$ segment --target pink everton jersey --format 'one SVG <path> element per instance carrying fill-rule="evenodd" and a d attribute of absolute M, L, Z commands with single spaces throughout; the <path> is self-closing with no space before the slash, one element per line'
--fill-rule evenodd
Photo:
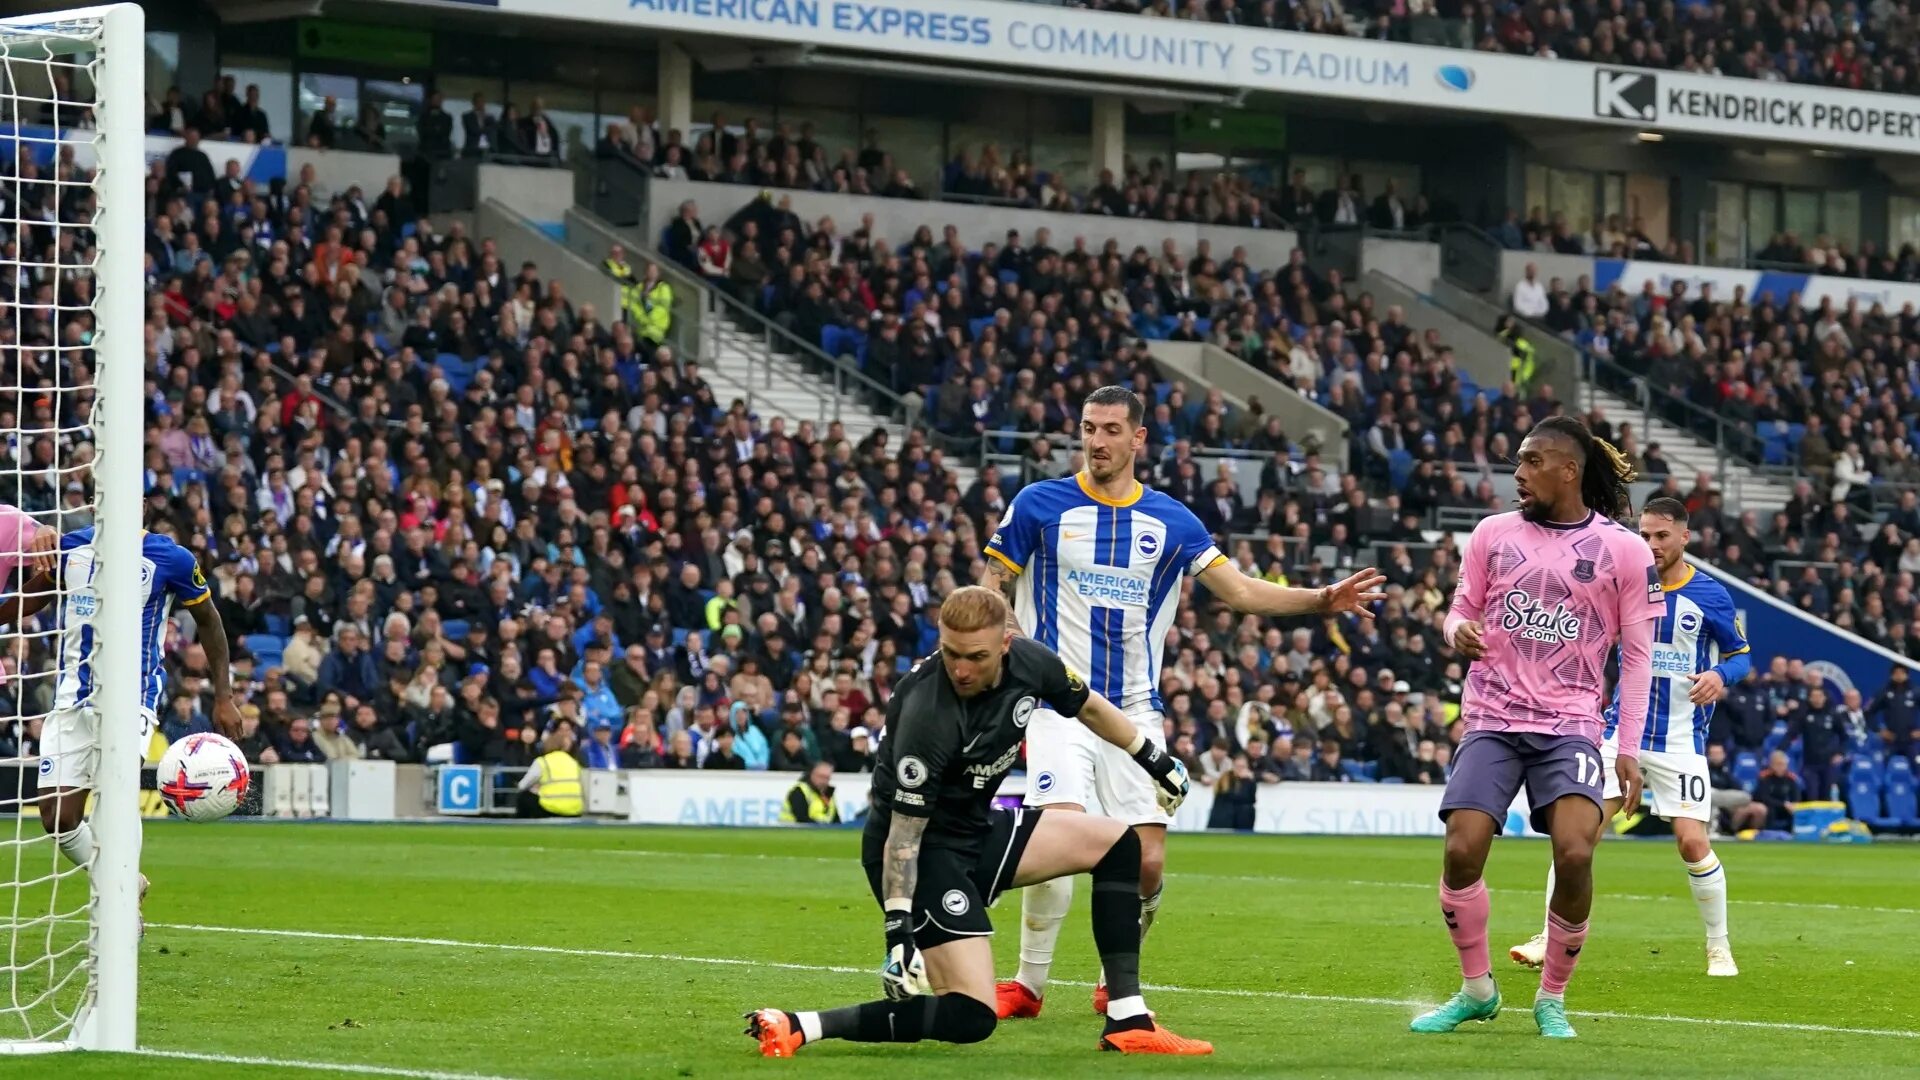
<path fill-rule="evenodd" d="M 24 512 L 10 505 L 0 503 L 0 584 L 7 582 L 15 570 L 26 558 L 28 546 L 35 534 L 36 526 L 32 518 Z"/>
<path fill-rule="evenodd" d="M 1469 729 L 1581 735 L 1598 745 L 1602 737 L 1606 663 L 1624 628 L 1665 614 L 1664 592 L 1651 553 L 1639 535 L 1596 512 L 1579 524 L 1536 524 L 1511 511 L 1485 519 L 1472 532 L 1463 558 L 1451 615 L 1480 622 L 1487 653 L 1468 670 L 1461 708 Z"/>

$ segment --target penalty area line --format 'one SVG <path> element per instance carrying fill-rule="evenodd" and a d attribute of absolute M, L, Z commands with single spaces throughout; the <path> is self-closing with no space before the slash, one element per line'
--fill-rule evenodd
<path fill-rule="evenodd" d="M 142 1047 L 130 1052 L 137 1056 L 222 1064 L 268 1067 L 396 1078 L 403 1080 L 514 1080 L 514 1078 L 493 1075 L 404 1068 L 361 1064 L 273 1058 L 261 1056 L 235 1055 Z"/>
<path fill-rule="evenodd" d="M 392 944 L 480 951 L 512 952 L 840 974 L 875 975 L 877 969 L 844 965 L 825 965 L 660 953 L 469 941 L 454 939 L 188 924 L 149 923 L 150 928 L 187 932 L 359 943 Z M 1632 1022 L 1730 1026 L 1753 1029 L 1920 1040 L 1920 1030 L 1850 1027 L 1805 1023 L 1597 1011 L 1568 1011 L 1571 1016 Z M 1425 1008 L 1435 1003 L 1412 999 L 1316 994 L 1286 991 L 1146 984 L 1143 988 L 1156 992 L 1400 1008 Z M 471 1080 L 501 1080 L 399 1070 L 382 1070 L 372 1075 Z M 1093 984 L 1055 979 L 1057 985 L 1088 986 Z"/>

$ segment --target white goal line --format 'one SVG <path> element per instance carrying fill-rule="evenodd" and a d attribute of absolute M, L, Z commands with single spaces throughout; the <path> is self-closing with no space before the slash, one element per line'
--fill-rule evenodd
<path fill-rule="evenodd" d="M 498 951 L 615 959 L 875 976 L 878 969 L 843 965 L 819 965 L 747 959 L 470 941 L 451 939 L 189 924 L 151 923 L 150 928 L 189 932 L 376 944 L 407 945 L 473 951 Z M 1920 1030 L 1832 1026 L 1806 1023 L 1579 1010 L 1568 1010 L 1570 1016 L 1648 1023 L 1728 1026 L 1764 1030 L 1903 1039 L 1920 1039 Z M 1162 993 L 1185 993 L 1255 999 L 1363 1005 L 1401 1009 L 1431 1007 L 1434 1001 L 1360 996 L 1326 995 L 1283 991 L 1142 984 L 1145 990 Z M 1054 984 L 1087 987 L 1093 984 L 1054 979 Z M 1526 1007 L 1504 1009 L 1508 1012 L 1530 1012 Z M 392 1075 L 425 1076 L 430 1074 L 401 1072 Z"/>

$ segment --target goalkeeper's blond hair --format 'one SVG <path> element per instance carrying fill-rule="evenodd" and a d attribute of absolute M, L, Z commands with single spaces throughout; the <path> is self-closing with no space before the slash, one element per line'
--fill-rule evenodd
<path fill-rule="evenodd" d="M 947 597 L 940 608 L 939 621 L 943 627 L 961 633 L 968 633 L 990 627 L 1000 627 L 1008 624 L 1008 609 L 1004 597 L 998 592 L 982 586 L 968 585 L 957 589 Z"/>

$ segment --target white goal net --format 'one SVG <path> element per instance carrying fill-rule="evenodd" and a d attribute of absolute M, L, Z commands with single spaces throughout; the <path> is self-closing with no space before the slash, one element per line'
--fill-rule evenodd
<path fill-rule="evenodd" d="M 0 631 L 0 841 L 0 1052 L 131 1047 L 138 821 L 137 659 L 143 374 L 143 32 L 138 8 L 120 5 L 0 21 L 0 504 L 0 570 L 5 599 L 33 599 L 23 588 L 50 559 L 42 545 L 76 529 L 97 527 L 92 546 L 102 571 L 70 606 L 59 582 L 42 611 Z M 96 847 L 87 866 L 75 866 L 41 824 L 55 762 L 40 751 L 63 679 L 97 715 L 119 719 L 122 733 L 103 720 L 91 821 Z M 61 647 L 62 609 L 98 608 L 79 650 Z"/>

